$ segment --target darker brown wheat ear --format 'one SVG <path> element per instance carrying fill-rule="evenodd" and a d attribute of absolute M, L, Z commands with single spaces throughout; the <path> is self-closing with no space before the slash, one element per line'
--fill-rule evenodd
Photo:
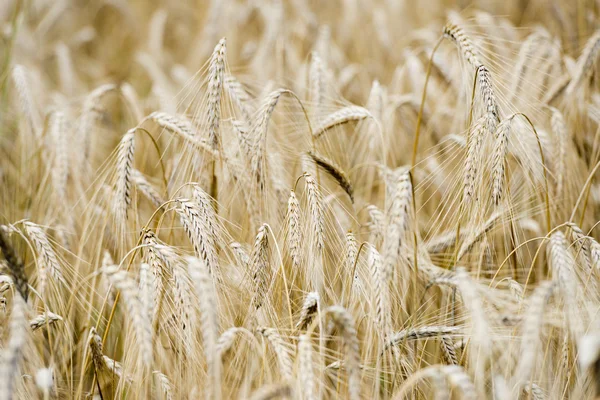
<path fill-rule="evenodd" d="M 315 153 L 316 152 L 310 151 L 307 153 L 315 163 L 332 177 L 340 186 L 347 194 L 352 202 L 354 202 L 354 189 L 349 179 L 346 174 L 341 167 L 331 160 Z"/>

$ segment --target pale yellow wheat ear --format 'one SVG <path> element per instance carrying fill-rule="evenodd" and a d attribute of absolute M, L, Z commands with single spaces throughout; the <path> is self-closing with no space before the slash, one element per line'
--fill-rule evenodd
<path fill-rule="evenodd" d="M 315 389 L 316 378 L 313 369 L 313 350 L 311 341 L 309 335 L 302 335 L 299 337 L 297 354 L 298 364 L 298 380 L 300 384 L 300 388 L 299 393 L 302 393 L 302 398 L 304 399 L 311 400 L 316 398 Z"/>
<path fill-rule="evenodd" d="M 286 221 L 287 221 L 287 235 L 288 249 L 294 268 L 299 268 L 301 260 L 301 241 L 302 235 L 300 221 L 300 204 L 293 190 L 292 190 L 289 197 Z"/>
<path fill-rule="evenodd" d="M 23 114 L 31 131 L 38 140 L 41 135 L 41 123 L 39 114 L 34 102 L 27 70 L 23 65 L 15 65 L 12 70 L 12 79 L 14 83 L 19 101 L 22 115 Z"/>
<path fill-rule="evenodd" d="M 577 88 L 583 84 L 584 80 L 592 74 L 594 66 L 596 62 L 600 48 L 600 31 L 596 31 L 588 40 L 580 56 L 577 61 L 577 65 L 572 78 L 566 89 L 567 94 L 573 95 Z"/>
<path fill-rule="evenodd" d="M 313 135 L 317 139 L 333 128 L 353 121 L 360 121 L 369 118 L 373 118 L 370 112 L 365 108 L 357 106 L 348 106 L 337 111 L 327 116 L 322 120 L 320 125 L 314 130 Z"/>
<path fill-rule="evenodd" d="M 220 149 L 221 136 L 219 131 L 221 119 L 221 97 L 222 97 L 226 50 L 226 39 L 223 37 L 215 47 L 209 64 L 208 87 L 207 119 L 208 127 L 208 140 L 210 145 L 215 152 Z"/>
<path fill-rule="evenodd" d="M 217 303 L 214 282 L 211 276 L 209 267 L 202 259 L 187 257 L 188 268 L 189 274 L 194 284 L 195 289 L 200 302 L 200 322 L 202 333 L 204 351 L 208 367 L 208 374 L 211 382 L 207 386 L 206 395 L 212 398 L 220 398 L 221 394 L 220 375 L 220 362 L 217 344 L 219 327 Z"/>
<path fill-rule="evenodd" d="M 66 282 L 61 271 L 62 269 L 56 253 L 49 240 L 45 232 L 40 226 L 28 221 L 23 223 L 23 225 L 27 234 L 31 240 L 37 253 L 38 258 L 37 263 L 38 267 L 39 289 L 40 293 L 44 293 L 48 276 L 50 276 L 59 283 L 66 284 Z"/>
<path fill-rule="evenodd" d="M 354 321 L 347 310 L 340 306 L 333 306 L 326 309 L 326 314 L 331 316 L 333 322 L 339 330 L 344 340 L 345 353 L 345 365 L 348 372 L 348 397 L 353 400 L 358 400 L 361 396 L 360 352 L 358 339 Z"/>
<path fill-rule="evenodd" d="M 28 278 L 25 272 L 25 268 L 21 260 L 17 255 L 10 240 L 9 235 L 11 229 L 4 225 L 0 225 L 0 249 L 6 262 L 10 276 L 19 293 L 26 302 L 29 294 L 29 289 Z"/>
<path fill-rule="evenodd" d="M 117 157 L 116 174 L 115 194 L 113 202 L 113 212 L 118 222 L 122 224 L 126 221 L 129 208 L 131 204 L 131 197 L 132 179 L 135 148 L 135 128 L 126 132 L 119 144 Z"/>
<path fill-rule="evenodd" d="M 105 267 L 105 272 L 113 286 L 120 292 L 131 321 L 132 328 L 138 340 L 139 352 L 140 358 L 146 366 L 150 366 L 153 358 L 153 350 L 152 327 L 147 314 L 145 314 L 143 306 L 139 296 L 138 286 L 132 278 L 128 276 L 127 272 L 123 270 L 119 270 L 115 265 L 110 267 Z"/>
<path fill-rule="evenodd" d="M 8 341 L 1 351 L 0 370 L 0 381 L 2 389 L 0 392 L 0 399 L 7 400 L 12 399 L 14 394 L 16 378 L 19 374 L 20 367 L 20 363 L 23 357 L 23 350 L 27 337 L 27 325 L 26 314 L 27 306 L 25 301 L 19 294 L 15 293 L 12 298 L 12 307 L 10 319 L 8 323 L 9 333 L 9 337 Z"/>
<path fill-rule="evenodd" d="M 295 327 L 299 329 L 304 329 L 309 326 L 313 319 L 317 313 L 319 308 L 320 298 L 319 294 L 316 292 L 309 292 L 304 299 L 299 319 Z"/>
<path fill-rule="evenodd" d="M 288 381 L 292 379 L 293 364 L 292 359 L 286 347 L 286 343 L 276 329 L 263 327 L 257 327 L 257 333 L 264 337 L 272 347 L 277 357 L 279 369 L 283 379 Z"/>

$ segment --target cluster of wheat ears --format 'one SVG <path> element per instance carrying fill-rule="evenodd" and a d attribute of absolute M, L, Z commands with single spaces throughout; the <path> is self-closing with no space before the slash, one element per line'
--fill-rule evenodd
<path fill-rule="evenodd" d="M 595 239 L 600 211 L 600 94 L 596 63 L 600 50 L 596 3 L 585 1 L 482 1 L 460 12 L 442 0 L 418 2 L 352 0 L 328 1 L 93 1 L 5 0 L 0 3 L 0 152 L 0 399 L 366 399 L 594 399 L 600 391 L 600 243 Z"/>

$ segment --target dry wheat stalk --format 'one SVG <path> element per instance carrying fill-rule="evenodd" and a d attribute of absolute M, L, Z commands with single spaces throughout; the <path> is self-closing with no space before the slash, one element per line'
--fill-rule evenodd
<path fill-rule="evenodd" d="M 313 108 L 317 111 L 323 104 L 325 83 L 324 80 L 324 72 L 323 63 L 318 53 L 313 51 L 311 55 L 311 61 L 309 71 L 309 76 L 310 98 Z"/>
<path fill-rule="evenodd" d="M 104 84 L 91 91 L 84 99 L 76 131 L 78 140 L 78 145 L 79 151 L 75 153 L 78 155 L 78 164 L 81 165 L 86 162 L 89 156 L 91 147 L 90 139 L 95 123 L 99 118 L 102 112 L 101 105 L 102 98 L 107 94 L 117 90 L 117 86 L 113 84 Z"/>
<path fill-rule="evenodd" d="M 373 117 L 367 109 L 357 106 L 347 106 L 325 117 L 319 126 L 315 130 L 312 135 L 316 138 L 318 138 L 334 127 L 345 124 L 352 121 L 358 121 Z"/>

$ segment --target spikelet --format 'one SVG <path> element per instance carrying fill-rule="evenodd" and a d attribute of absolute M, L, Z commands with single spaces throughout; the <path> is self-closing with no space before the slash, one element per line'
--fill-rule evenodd
<path fill-rule="evenodd" d="M 365 108 L 357 106 L 347 106 L 325 117 L 319 126 L 314 130 L 313 135 L 315 138 L 319 138 L 328 131 L 335 127 L 354 121 L 360 121 L 369 118 L 373 118 L 370 112 Z"/>
<path fill-rule="evenodd" d="M 116 172 L 117 176 L 115 188 L 115 196 L 113 206 L 113 210 L 116 218 L 119 223 L 123 223 L 127 218 L 127 213 L 131 203 L 131 197 L 132 175 L 134 159 L 135 145 L 135 135 L 136 127 L 125 133 L 120 142 L 118 149 Z"/>
<path fill-rule="evenodd" d="M 47 270 L 53 278 L 65 285 L 65 281 L 61 272 L 61 267 L 56 253 L 51 245 L 46 233 L 42 230 L 40 226 L 31 222 L 24 222 L 23 225 L 27 234 L 33 243 L 37 253 L 38 259 L 39 292 L 44 293 L 46 282 Z"/>
<path fill-rule="evenodd" d="M 301 257 L 300 252 L 301 241 L 302 233 L 301 235 L 300 214 L 300 204 L 293 190 L 291 190 L 288 202 L 286 222 L 287 220 L 287 238 L 288 248 L 293 267 L 296 269 L 300 267 Z"/>
<path fill-rule="evenodd" d="M 290 381 L 292 378 L 293 363 L 288 351 L 286 348 L 286 343 L 275 328 L 258 327 L 257 332 L 265 338 L 266 338 L 272 347 L 276 354 L 280 371 L 284 380 Z"/>
<path fill-rule="evenodd" d="M 144 312 L 144 308 L 140 300 L 138 288 L 134 280 L 129 277 L 126 271 L 119 270 L 117 266 L 104 267 L 104 271 L 115 288 L 120 291 L 122 297 L 128 312 L 136 336 L 139 344 L 141 358 L 144 364 L 148 367 L 152 362 L 152 328 L 147 316 Z"/>
<path fill-rule="evenodd" d="M 345 367 L 348 372 L 348 397 L 352 400 L 356 400 L 360 399 L 360 388 L 361 384 L 360 369 L 360 353 L 358 337 L 354 322 L 351 316 L 347 310 L 340 306 L 332 306 L 327 309 L 327 314 L 331 316 L 334 323 L 340 332 L 344 340 L 344 344 L 346 353 Z"/>
<path fill-rule="evenodd" d="M 222 94 L 225 65 L 226 43 L 226 39 L 223 37 L 215 47 L 209 64 L 208 87 L 208 93 L 207 116 L 209 143 L 214 152 L 219 150 L 221 141 L 219 129 L 221 116 L 221 98 Z"/>
<path fill-rule="evenodd" d="M 251 396 L 250 395 L 250 400 L 273 400 L 283 398 L 288 398 L 292 396 L 293 392 L 291 387 L 289 383 L 280 383 L 276 384 L 269 384 L 262 387 L 253 392 Z"/>

